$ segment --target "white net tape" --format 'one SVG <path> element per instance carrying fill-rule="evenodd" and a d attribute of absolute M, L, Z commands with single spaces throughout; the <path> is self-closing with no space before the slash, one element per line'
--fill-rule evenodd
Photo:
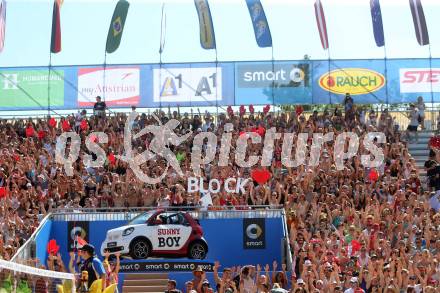
<path fill-rule="evenodd" d="M 75 278 L 74 274 L 51 271 L 32 267 L 7 261 L 0 260 L 0 293 L 75 293 Z"/>

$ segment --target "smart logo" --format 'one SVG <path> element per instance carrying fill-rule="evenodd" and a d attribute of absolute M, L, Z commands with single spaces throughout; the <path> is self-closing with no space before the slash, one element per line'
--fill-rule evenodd
<path fill-rule="evenodd" d="M 276 64 L 273 66 L 270 64 L 248 65 L 237 65 L 238 79 L 238 86 L 241 88 L 252 88 L 271 87 L 273 83 L 277 87 L 308 87 L 310 83 L 309 80 L 309 65 L 301 63 L 296 64 L 288 63 L 284 63 L 280 64 Z"/>
<path fill-rule="evenodd" d="M 260 218 L 248 219 L 244 218 L 243 221 L 243 245 L 244 249 L 265 249 L 265 218 Z"/>
<path fill-rule="evenodd" d="M 261 227 L 256 224 L 252 224 L 248 226 L 246 230 L 246 235 L 251 239 L 257 239 L 261 236 L 262 232 L 262 231 Z"/>

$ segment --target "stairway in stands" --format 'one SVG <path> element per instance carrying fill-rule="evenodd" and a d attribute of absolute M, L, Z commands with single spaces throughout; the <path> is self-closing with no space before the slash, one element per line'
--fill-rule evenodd
<path fill-rule="evenodd" d="M 422 182 L 425 182 L 424 178 L 426 177 L 426 172 L 424 169 L 424 164 L 425 162 L 428 158 L 429 153 L 428 144 L 429 139 L 433 136 L 434 136 L 434 132 L 432 131 L 420 131 L 419 130 L 418 135 L 419 138 L 417 143 L 412 143 L 408 144 L 408 148 L 409 152 L 411 155 L 415 160 L 421 176 Z"/>
<path fill-rule="evenodd" d="M 154 292 L 158 292 L 162 293 L 167 290 L 167 283 L 169 277 L 167 273 L 135 273 L 133 274 L 126 274 L 124 279 L 122 291 L 124 293 L 142 293 L 146 292 L 150 293 Z"/>

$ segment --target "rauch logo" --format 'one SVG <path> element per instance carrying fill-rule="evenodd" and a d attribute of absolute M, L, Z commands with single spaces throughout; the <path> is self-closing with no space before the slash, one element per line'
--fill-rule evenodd
<path fill-rule="evenodd" d="M 324 89 L 336 94 L 342 94 L 349 93 L 352 95 L 359 95 L 374 92 L 383 87 L 385 83 L 385 79 L 383 75 L 372 70 L 359 68 L 344 68 L 332 71 L 331 71 L 321 76 L 318 84 Z"/>

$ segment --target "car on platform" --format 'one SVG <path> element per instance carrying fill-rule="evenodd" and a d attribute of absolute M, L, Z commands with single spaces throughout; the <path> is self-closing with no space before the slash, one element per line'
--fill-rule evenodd
<path fill-rule="evenodd" d="M 107 251 L 111 253 L 119 252 L 123 255 L 128 255 L 135 259 L 145 259 L 152 256 L 165 257 L 187 257 L 193 259 L 204 259 L 208 251 L 208 245 L 206 241 L 203 237 L 203 231 L 201 226 L 198 221 L 191 216 L 190 213 L 182 212 L 158 210 L 142 213 L 131 220 L 128 224 L 121 227 L 109 230 L 104 241 L 101 246 L 101 253 Z"/>

